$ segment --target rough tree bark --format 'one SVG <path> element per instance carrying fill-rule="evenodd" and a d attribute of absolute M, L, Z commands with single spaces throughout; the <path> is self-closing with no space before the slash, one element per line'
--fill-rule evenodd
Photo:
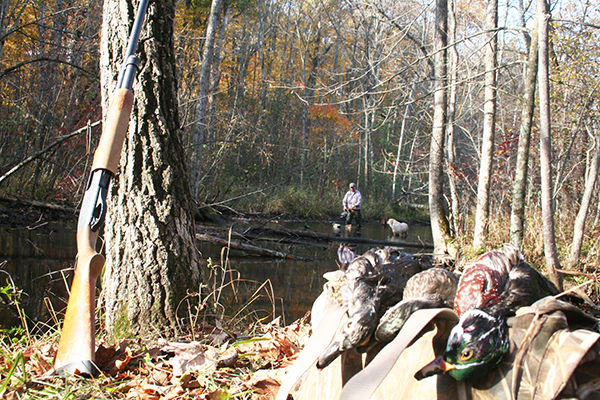
<path fill-rule="evenodd" d="M 435 254 L 439 256 L 444 254 L 457 255 L 451 244 L 451 233 L 444 206 L 443 183 L 444 176 L 443 172 L 445 133 L 447 98 L 447 11 L 447 0 L 436 0 L 436 20 L 434 44 L 435 54 L 434 60 L 435 72 L 434 111 L 429 163 L 429 197 L 430 217 Z"/>
<path fill-rule="evenodd" d="M 481 158 L 478 183 L 477 203 L 473 243 L 475 248 L 484 246 L 487 235 L 489 220 L 490 187 L 492 174 L 495 129 L 496 109 L 496 82 L 497 36 L 498 14 L 498 0 L 488 0 L 487 14 L 486 19 L 487 41 L 485 48 L 485 92 L 482 145 L 481 150 Z"/>
<path fill-rule="evenodd" d="M 514 181 L 513 186 L 513 196 L 511 208 L 510 243 L 521 249 L 525 227 L 525 213 L 529 160 L 531 133 L 535 102 L 535 97 L 538 62 L 538 21 L 536 17 L 533 31 L 531 37 L 524 86 L 524 90 L 522 104 L 521 121 L 518 146 Z"/>
<path fill-rule="evenodd" d="M 177 327 L 176 307 L 188 290 L 198 291 L 201 278 L 198 253 L 194 245 L 194 222 L 178 114 L 177 90 L 173 41 L 174 0 L 150 2 L 137 53 L 141 59 L 141 69 L 133 88 L 135 100 L 118 172 L 112 185 L 105 231 L 107 259 L 103 279 L 103 294 L 106 311 L 105 323 L 108 333 L 115 338 L 144 334 L 175 334 Z M 105 0 L 102 39 L 101 75 L 104 104 L 114 89 L 137 5 L 130 0 Z"/>
<path fill-rule="evenodd" d="M 547 0 L 537 0 L 537 14 L 539 30 L 539 68 L 538 72 L 540 117 L 540 162 L 542 215 L 544 247 L 547 271 L 551 280 L 558 288 L 562 290 L 562 279 L 556 270 L 560 268 L 555 238 L 555 231 L 553 215 L 553 207 L 551 157 L 551 132 L 550 103 L 548 39 L 550 14 Z"/>

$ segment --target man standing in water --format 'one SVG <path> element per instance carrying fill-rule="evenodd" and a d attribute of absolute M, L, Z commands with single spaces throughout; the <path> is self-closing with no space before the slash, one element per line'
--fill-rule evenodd
<path fill-rule="evenodd" d="M 351 229 L 351 225 L 354 218 L 356 218 L 357 228 L 356 234 L 360 234 L 362 218 L 361 217 L 361 212 L 362 196 L 360 192 L 356 189 L 356 183 L 350 183 L 349 190 L 345 195 L 343 199 L 343 209 L 348 212 L 346 219 L 346 228 L 347 230 Z"/>

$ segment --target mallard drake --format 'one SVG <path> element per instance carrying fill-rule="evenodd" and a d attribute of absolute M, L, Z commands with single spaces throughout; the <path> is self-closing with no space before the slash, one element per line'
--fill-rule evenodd
<path fill-rule="evenodd" d="M 449 335 L 446 348 L 442 355 L 419 371 L 415 376 L 418 380 L 437 373 L 446 373 L 459 381 L 473 381 L 481 379 L 500 362 L 509 350 L 510 344 L 506 319 L 514 315 L 518 307 L 527 306 L 546 296 L 558 294 L 558 289 L 535 269 L 525 262 L 519 250 L 511 246 L 506 246 L 504 250 L 495 250 L 481 256 L 477 261 L 466 268 L 460 279 L 454 303 L 454 308 L 460 319 Z"/>
<path fill-rule="evenodd" d="M 387 223 L 390 227 L 394 236 L 406 237 L 409 228 L 407 223 L 403 222 L 400 222 L 392 218 L 391 218 L 387 220 Z"/>
<path fill-rule="evenodd" d="M 383 249 L 372 249 L 352 261 L 345 270 L 344 283 L 340 289 L 341 293 L 343 306 L 347 308 L 347 318 L 339 332 L 328 347 L 320 356 L 317 363 L 317 368 L 324 368 L 344 352 L 368 344 L 378 324 L 379 318 L 388 308 L 401 300 L 404 289 L 409 278 L 425 269 L 433 268 L 430 262 L 426 257 L 404 253 L 391 247 Z"/>

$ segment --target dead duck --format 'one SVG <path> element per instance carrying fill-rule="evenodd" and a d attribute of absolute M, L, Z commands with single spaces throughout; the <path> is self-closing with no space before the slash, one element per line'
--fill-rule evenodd
<path fill-rule="evenodd" d="M 347 309 L 347 318 L 340 331 L 332 341 L 328 347 L 320 356 L 317 363 L 317 368 L 324 368 L 344 352 L 367 344 L 371 338 L 377 326 L 379 319 L 386 309 L 400 301 L 406 284 L 410 277 L 425 269 L 433 268 L 427 257 L 415 256 L 390 247 L 384 249 L 371 249 L 361 256 L 354 259 L 347 267 L 344 277 L 344 284 L 341 288 L 342 302 Z"/>
<path fill-rule="evenodd" d="M 509 350 L 510 344 L 506 319 L 514 315 L 518 308 L 529 305 L 546 296 L 558 294 L 558 289 L 535 269 L 525 262 L 519 250 L 511 246 L 506 246 L 504 250 L 495 250 L 481 256 L 477 261 L 466 268 L 460 279 L 454 303 L 454 308 L 460 318 L 458 323 L 450 333 L 444 353 L 417 373 L 414 377 L 421 379 L 434 374 L 445 373 L 460 381 L 474 381 L 482 379 L 502 360 Z"/>
<path fill-rule="evenodd" d="M 446 269 L 436 267 L 420 272 L 409 279 L 404 290 L 402 301 L 387 310 L 380 320 L 377 328 L 375 332 L 375 338 L 378 342 L 385 343 L 389 342 L 394 339 L 412 313 L 419 309 L 438 308 L 453 308 L 458 281 L 458 277 L 452 272 Z"/>

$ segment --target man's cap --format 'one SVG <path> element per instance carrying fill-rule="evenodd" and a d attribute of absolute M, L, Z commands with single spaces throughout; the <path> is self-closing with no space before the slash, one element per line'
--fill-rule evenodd
<path fill-rule="evenodd" d="M 349 184 L 350 189 L 351 188 L 355 188 L 356 186 L 357 185 L 353 182 Z"/>

